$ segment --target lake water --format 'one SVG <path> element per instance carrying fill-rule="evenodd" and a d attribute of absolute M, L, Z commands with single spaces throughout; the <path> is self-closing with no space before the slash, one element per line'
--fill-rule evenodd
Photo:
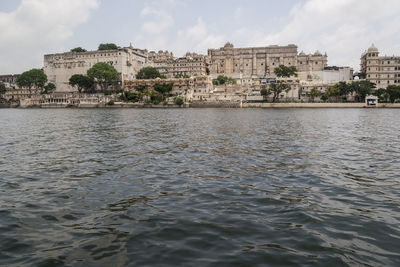
<path fill-rule="evenodd" d="M 0 115 L 0 266 L 158 266 L 162 265 L 205 266 L 309 265 L 330 266 L 354 265 L 387 266 L 400 266 L 400 110 L 392 109 L 44 109 L 1 109 Z"/>

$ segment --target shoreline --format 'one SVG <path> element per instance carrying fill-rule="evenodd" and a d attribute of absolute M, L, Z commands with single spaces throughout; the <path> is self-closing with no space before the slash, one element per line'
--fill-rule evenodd
<path fill-rule="evenodd" d="M 364 108 L 365 103 L 242 103 L 238 102 L 216 103 L 209 102 L 209 103 L 204 102 L 198 103 L 186 103 L 180 106 L 174 104 L 160 105 L 136 103 L 118 103 L 118 102 L 113 105 L 101 104 L 86 104 L 74 105 L 61 103 L 57 103 L 36 105 L 24 105 L 0 104 L 0 108 L 15 108 L 22 109 L 26 108 L 31 109 L 35 109 L 39 108 L 43 109 L 64 108 L 111 108 L 109 109 L 118 108 L 153 108 L 157 109 L 182 108 L 246 108 L 244 109 L 253 108 L 267 108 L 271 109 L 288 108 Z M 400 108 L 400 103 L 379 103 L 376 108 Z"/>

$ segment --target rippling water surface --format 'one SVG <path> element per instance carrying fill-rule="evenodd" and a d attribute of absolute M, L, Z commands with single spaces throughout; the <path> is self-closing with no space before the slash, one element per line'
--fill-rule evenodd
<path fill-rule="evenodd" d="M 15 266 L 148 266 L 171 265 L 200 266 L 312 265 L 333 266 L 351 265 L 400 266 L 400 110 L 390 109 L 369 110 L 365 109 L 65 109 L 48 110 L 34 109 L 23 110 L 2 109 L 0 115 L 0 265 Z"/>

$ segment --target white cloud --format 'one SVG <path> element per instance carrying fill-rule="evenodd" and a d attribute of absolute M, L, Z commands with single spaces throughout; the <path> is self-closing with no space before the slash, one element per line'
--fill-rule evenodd
<path fill-rule="evenodd" d="M 377 2 L 374 0 L 366 0 L 362 1 L 352 0 L 308 0 L 306 3 L 293 7 L 290 13 L 290 18 L 289 22 L 283 29 L 279 30 L 274 33 L 268 34 L 248 28 L 244 28 L 235 32 L 236 39 L 249 40 L 248 45 L 258 45 L 262 46 L 272 44 L 276 44 L 285 45 L 291 43 L 297 44 L 300 50 L 305 50 L 305 52 L 313 52 L 317 50 L 328 53 L 328 61 L 330 65 L 349 65 L 355 69 L 359 69 L 359 60 L 361 53 L 365 50 L 373 43 L 383 52 L 390 53 L 399 52 L 400 30 L 398 26 L 400 22 L 400 16 L 397 15 L 400 8 L 400 1 L 396 0 L 384 0 Z"/>
<path fill-rule="evenodd" d="M 174 49 L 178 54 L 178 55 L 182 55 L 186 52 L 190 51 L 191 52 L 203 53 L 207 53 L 207 49 L 210 48 L 220 47 L 222 45 L 226 42 L 224 34 L 216 34 L 210 33 L 209 29 L 203 19 L 199 16 L 195 24 L 185 29 L 178 32 L 177 40 L 172 44 Z"/>
<path fill-rule="evenodd" d="M 140 13 L 142 17 L 150 17 L 150 19 L 146 21 L 142 24 L 141 31 L 149 35 L 158 35 L 164 32 L 168 29 L 173 26 L 174 22 L 174 21 L 171 15 L 166 12 L 166 11 L 149 7 L 146 7 L 141 10 L 141 13 Z"/>
<path fill-rule="evenodd" d="M 172 16 L 167 9 L 160 8 L 160 2 L 153 2 L 153 5 L 147 6 L 141 9 L 140 15 L 144 20 L 140 27 L 140 32 L 136 36 L 134 43 L 145 48 L 152 49 L 164 49 L 168 43 L 168 30 L 172 28 L 174 24 L 174 20 Z M 169 3 L 170 5 L 174 5 L 176 1 L 170 0 Z"/>
<path fill-rule="evenodd" d="M 71 0 L 67 1 L 59 0 L 23 0 L 16 10 L 8 13 L 0 12 L 0 26 L 1 30 L 0 39 L 0 51 L 8 51 L 0 54 L 0 73 L 6 73 L 21 72 L 33 67 L 41 68 L 43 64 L 43 54 L 55 48 L 53 47 L 59 45 L 72 36 L 76 27 L 86 21 L 89 17 L 91 11 L 99 6 L 99 0 Z"/>

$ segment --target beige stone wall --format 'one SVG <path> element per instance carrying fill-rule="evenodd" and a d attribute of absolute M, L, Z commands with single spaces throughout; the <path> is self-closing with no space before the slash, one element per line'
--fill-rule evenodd
<path fill-rule="evenodd" d="M 302 71 L 304 70 L 313 71 L 322 70 L 327 64 L 327 56 L 317 52 L 312 55 L 307 55 L 303 53 L 297 55 L 297 45 L 259 47 L 239 48 L 234 48 L 232 44 L 228 43 L 224 47 L 217 49 L 209 49 L 208 54 L 210 63 L 209 68 L 211 74 L 228 74 L 239 73 L 246 77 L 256 76 L 261 77 L 273 75 L 274 69 L 280 65 L 291 66 L 295 66 Z"/>
<path fill-rule="evenodd" d="M 190 77 L 193 76 L 201 76 L 207 74 L 206 67 L 207 69 L 207 60 L 206 56 L 193 53 L 186 53 L 185 57 L 177 58 L 173 58 L 172 53 L 170 54 L 167 52 L 160 51 L 154 55 L 155 52 L 149 52 L 152 53 L 151 58 L 148 58 L 152 60 L 152 66 L 156 68 L 161 74 L 169 78 L 174 78 L 177 76 L 182 76 L 186 75 Z"/>
<path fill-rule="evenodd" d="M 142 54 L 139 50 L 130 47 L 122 49 L 103 51 L 93 51 L 78 53 L 71 52 L 56 54 L 44 55 L 44 71 L 47 76 L 49 81 L 55 84 L 57 91 L 75 91 L 76 89 L 69 86 L 69 79 L 72 75 L 77 74 L 86 75 L 88 69 L 98 62 L 104 62 L 114 67 L 120 75 L 120 79 L 123 81 L 127 79 L 134 79 L 138 71 L 148 63 L 147 56 L 144 52 Z"/>

